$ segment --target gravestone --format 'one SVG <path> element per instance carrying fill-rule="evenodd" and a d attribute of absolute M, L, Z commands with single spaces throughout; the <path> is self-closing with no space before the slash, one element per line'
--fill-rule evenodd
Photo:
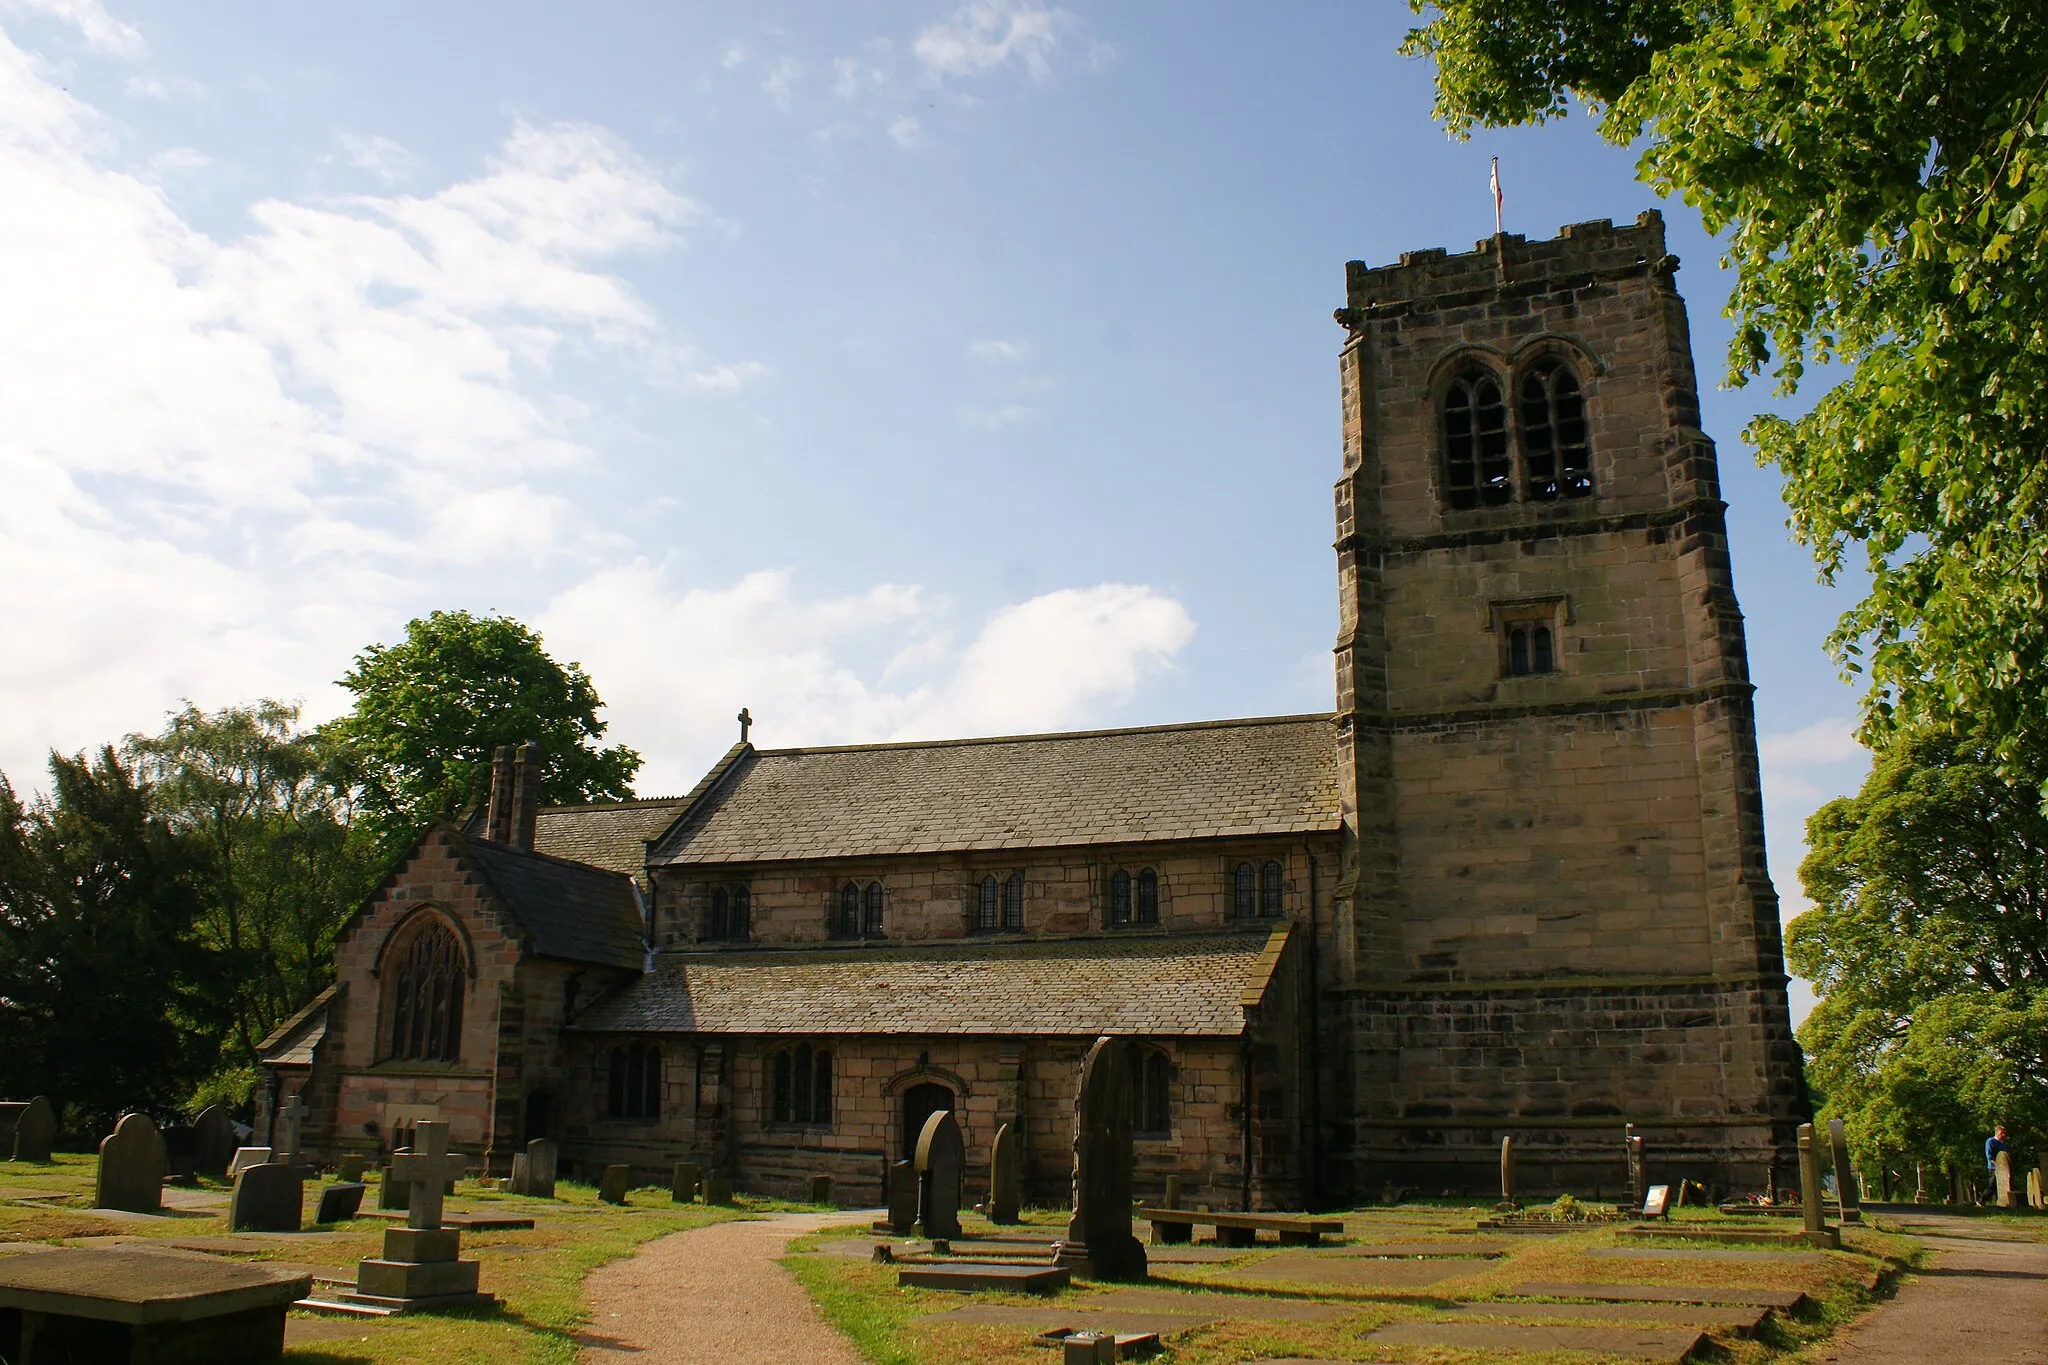
<path fill-rule="evenodd" d="M 367 1187 L 363 1183 L 346 1181 L 329 1185 L 322 1190 L 315 1218 L 316 1223 L 327 1224 L 350 1220 L 358 1215 Z"/>
<path fill-rule="evenodd" d="M 215 1179 L 225 1179 L 236 1151 L 236 1143 L 230 1114 L 224 1105 L 214 1104 L 203 1109 L 194 1122 L 194 1164 L 198 1175 Z"/>
<path fill-rule="evenodd" d="M 914 1231 L 917 1220 L 919 1196 L 919 1181 L 914 1162 L 906 1160 L 895 1163 L 889 1167 L 887 1223 L 889 1230 L 899 1235 L 907 1235 Z"/>
<path fill-rule="evenodd" d="M 1844 1121 L 1838 1118 L 1829 1120 L 1827 1124 L 1831 1156 L 1834 1168 L 1836 1195 L 1839 1220 L 1844 1223 L 1861 1222 L 1860 1187 L 1850 1159 Z"/>
<path fill-rule="evenodd" d="M 1125 1046 L 1103 1036 L 1092 1045 L 1084 1060 L 1077 1089 L 1072 1218 L 1067 1237 L 1077 1259 L 1085 1258 L 1092 1278 L 1106 1280 L 1144 1279 L 1148 1271 L 1145 1247 L 1132 1233 L 1133 1121 L 1131 1082 Z"/>
<path fill-rule="evenodd" d="M 525 1153 L 527 1163 L 527 1186 L 523 1192 L 532 1197 L 550 1199 L 555 1197 L 559 1163 L 557 1144 L 552 1139 L 540 1138 L 527 1142 Z"/>
<path fill-rule="evenodd" d="M 249 1166 L 264 1164 L 271 1161 L 274 1152 L 268 1147 L 252 1147 L 244 1146 L 236 1149 L 225 1173 L 226 1177 L 231 1179 Z"/>
<path fill-rule="evenodd" d="M 389 1164 L 380 1168 L 378 1208 L 388 1211 L 407 1211 L 409 1202 L 409 1187 L 393 1174 L 393 1169 Z M 394 1162 L 399 1156 L 409 1155 L 410 1149 L 402 1148 L 392 1154 Z"/>
<path fill-rule="evenodd" d="M 709 1175 L 703 1181 L 704 1201 L 708 1205 L 731 1206 L 735 1200 L 733 1180 L 728 1176 Z"/>
<path fill-rule="evenodd" d="M 1503 1136 L 1501 1141 L 1500 1160 L 1501 1202 L 1511 1205 L 1515 1203 L 1514 1156 L 1514 1139 L 1511 1134 Z"/>
<path fill-rule="evenodd" d="M 1820 1174 L 1812 1124 L 1800 1124 L 1797 1130 L 1802 1207 L 1804 1218 L 1804 1229 L 1809 1236 L 1817 1236 L 1823 1232 L 1825 1225 L 1820 1185 Z"/>
<path fill-rule="evenodd" d="M 94 1207 L 156 1214 L 161 1209 L 161 1190 L 165 1172 L 165 1156 L 162 1140 L 152 1122 L 146 1116 L 131 1113 L 121 1118 L 112 1134 L 100 1143 Z"/>
<path fill-rule="evenodd" d="M 2010 1152 L 2002 1151 L 1996 1154 L 1994 1167 L 1996 1207 L 2008 1209 L 2015 1207 L 2013 1173 Z"/>
<path fill-rule="evenodd" d="M 196 1135 L 190 1127 L 178 1124 L 166 1124 L 160 1133 L 165 1148 L 166 1176 L 172 1183 L 187 1185 L 196 1183 L 197 1174 L 196 1157 Z"/>
<path fill-rule="evenodd" d="M 1641 1209 L 1642 1216 L 1649 1218 L 1662 1218 L 1667 1216 L 1670 1199 L 1670 1187 L 1666 1185 L 1652 1185 L 1649 1190 Z"/>
<path fill-rule="evenodd" d="M 816 1174 L 807 1179 L 806 1202 L 817 1205 L 829 1205 L 832 1201 L 832 1179 L 830 1175 Z"/>
<path fill-rule="evenodd" d="M 36 1096 L 29 1101 L 0 1103 L 0 1159 L 49 1164 L 55 1135 L 54 1112 L 46 1097 Z"/>
<path fill-rule="evenodd" d="M 302 1122 L 309 1112 L 299 1091 L 294 1091 L 289 1101 L 278 1110 L 273 1122 L 273 1148 L 283 1154 L 282 1159 L 285 1163 L 296 1167 L 302 1164 Z M 282 1141 L 277 1140 L 280 1126 L 282 1130 Z"/>
<path fill-rule="evenodd" d="M 345 1183 L 361 1181 L 369 1164 L 367 1157 L 359 1153 L 342 1155 L 337 1160 L 337 1173 L 340 1180 Z"/>
<path fill-rule="evenodd" d="M 1648 1185 L 1643 1137 L 1637 1133 L 1633 1124 L 1626 1124 L 1624 1138 L 1626 1162 L 1632 1197 L 1632 1205 L 1639 1210 L 1647 1197 Z"/>
<path fill-rule="evenodd" d="M 696 1162 L 678 1162 L 673 1164 L 671 1189 L 672 1201 L 679 1204 L 694 1202 L 698 1192 L 700 1173 Z"/>
<path fill-rule="evenodd" d="M 961 1236 L 959 1213 L 965 1162 L 964 1137 L 951 1109 L 935 1111 L 927 1118 L 914 1151 L 919 1181 L 919 1220 L 924 1238 L 947 1239 Z"/>
<path fill-rule="evenodd" d="M 235 1178 L 229 1206 L 229 1231 L 234 1232 L 296 1232 L 301 1230 L 303 1210 L 303 1181 L 296 1167 L 280 1163 L 246 1166 Z"/>
<path fill-rule="evenodd" d="M 986 1207 L 988 1219 L 999 1224 L 1016 1224 L 1019 1220 L 1021 1197 L 1021 1156 L 1016 1134 L 1008 1123 L 998 1128 L 991 1147 L 990 1160 L 990 1190 Z M 1177 1195 L 1177 1177 L 1168 1177 L 1169 1197 Z"/>
<path fill-rule="evenodd" d="M 2038 1208 L 2043 1207 L 2044 1185 L 2044 1171 L 2038 1168 L 2028 1173 L 2027 1203 L 2029 1207 Z"/>
<path fill-rule="evenodd" d="M 627 1201 L 627 1195 L 630 1185 L 630 1165 L 612 1164 L 604 1167 L 598 1196 L 601 1201 L 613 1204 L 624 1205 Z"/>
<path fill-rule="evenodd" d="M 527 1155 L 523 1152 L 513 1154 L 511 1168 L 506 1187 L 509 1192 L 524 1195 L 528 1193 L 529 1175 L 529 1163 Z"/>
<path fill-rule="evenodd" d="M 385 1230 L 381 1257 L 363 1260 L 359 1266 L 356 1294 L 347 1297 L 353 1302 L 404 1308 L 494 1303 L 492 1296 L 478 1293 L 478 1262 L 460 1260 L 460 1229 L 442 1226 L 442 1212 L 446 1189 L 466 1171 L 466 1158 L 448 1150 L 448 1125 L 445 1121 L 423 1120 L 413 1127 L 414 1150 L 393 1155 L 390 1178 L 404 1183 L 408 1192 L 406 1225 Z"/>

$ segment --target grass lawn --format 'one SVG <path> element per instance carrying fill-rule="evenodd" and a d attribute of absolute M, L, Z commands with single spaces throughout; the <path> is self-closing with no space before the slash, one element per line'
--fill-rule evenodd
<path fill-rule="evenodd" d="M 493 1209 L 535 1216 L 538 1225 L 531 1231 L 465 1233 L 462 1253 L 481 1262 L 481 1287 L 501 1299 L 500 1310 L 476 1315 L 410 1315 L 378 1320 L 344 1319 L 294 1312 L 286 1360 L 308 1365 L 570 1365 L 576 1355 L 573 1333 L 583 1311 L 581 1280 L 589 1271 L 667 1233 L 797 1205 L 746 1200 L 737 1208 L 674 1205 L 665 1190 L 635 1189 L 623 1209 L 598 1203 L 593 1188 L 564 1182 L 554 1204 L 476 1189 L 465 1182 L 447 1205 L 451 1212 Z M 109 1238 L 182 1239 L 222 1237 L 227 1232 L 225 1210 L 168 1210 L 164 1219 L 113 1219 L 89 1213 L 96 1157 L 61 1153 L 53 1166 L 0 1162 L 0 1201 L 22 1192 L 49 1191 L 56 1197 L 33 1204 L 0 1203 L 0 1242 L 37 1241 L 92 1245 Z M 353 1277 L 356 1261 L 378 1253 L 386 1220 L 364 1217 L 328 1228 L 249 1240 L 261 1249 L 231 1253 L 234 1259 L 293 1265 L 323 1275 Z M 309 1182 L 305 1206 L 308 1218 L 317 1206 L 318 1186 Z M 201 1191 L 223 1197 L 227 1187 L 209 1182 Z"/>

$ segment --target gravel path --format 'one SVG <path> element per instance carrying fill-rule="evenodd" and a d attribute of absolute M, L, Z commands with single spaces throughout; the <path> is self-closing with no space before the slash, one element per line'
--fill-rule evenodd
<path fill-rule="evenodd" d="M 834 1224 L 872 1222 L 877 1210 L 825 1214 L 777 1215 L 755 1221 L 722 1223 L 674 1234 L 648 1244 L 635 1254 L 597 1269 L 586 1280 L 591 1324 L 579 1334 L 581 1365 L 725 1365 L 742 1360 L 752 1365 L 860 1365 L 860 1358 L 849 1342 L 821 1319 L 800 1286 L 777 1261 L 790 1239 Z"/>
<path fill-rule="evenodd" d="M 2048 1242 L 2012 1240 L 2015 1230 L 1983 1219 L 1917 1214 L 1899 1220 L 1929 1234 L 1933 1265 L 1904 1279 L 1897 1297 L 1852 1328 L 1820 1359 L 1845 1365 L 1923 1365 L 1927 1362 L 1954 1361 L 1978 1365 L 2048 1365 Z"/>

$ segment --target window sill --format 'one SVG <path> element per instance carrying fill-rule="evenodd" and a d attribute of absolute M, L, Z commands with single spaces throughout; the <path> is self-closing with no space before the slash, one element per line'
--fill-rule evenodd
<path fill-rule="evenodd" d="M 607 1126 L 639 1127 L 656 1125 L 661 1121 L 660 1116 L 608 1116 L 598 1121 Z"/>

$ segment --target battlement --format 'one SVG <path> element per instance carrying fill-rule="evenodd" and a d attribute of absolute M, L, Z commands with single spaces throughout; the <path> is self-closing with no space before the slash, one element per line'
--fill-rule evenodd
<path fill-rule="evenodd" d="M 1605 219 L 1564 226 L 1555 239 L 1531 242 L 1519 234 L 1504 234 L 1479 241 L 1472 252 L 1453 255 L 1441 247 L 1404 253 L 1397 265 L 1374 268 L 1359 260 L 1347 263 L 1347 306 L 1355 310 L 1374 310 L 1426 300 L 1445 306 L 1478 296 L 1497 296 L 1503 291 L 1524 294 L 1580 285 L 1597 280 L 1672 273 L 1679 263 L 1666 252 L 1664 219 L 1654 208 L 1639 215 L 1633 226 L 1618 227 Z"/>

